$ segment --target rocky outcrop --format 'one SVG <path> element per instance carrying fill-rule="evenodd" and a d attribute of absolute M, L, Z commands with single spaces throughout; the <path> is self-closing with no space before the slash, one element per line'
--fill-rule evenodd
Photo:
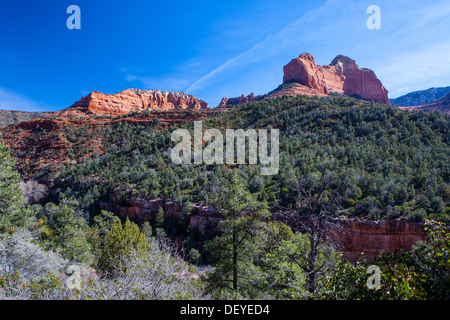
<path fill-rule="evenodd" d="M 114 126 L 120 123 L 125 122 L 138 125 L 152 123 L 158 123 L 166 127 L 189 121 L 203 120 L 221 110 L 209 109 L 207 103 L 191 95 L 185 93 L 175 92 L 171 93 L 157 90 L 152 91 L 133 89 L 128 89 L 116 94 L 105 94 L 98 92 L 93 92 L 80 100 L 70 107 L 57 112 L 35 113 L 13 112 L 4 111 L 0 113 L 0 124 L 4 115 L 6 124 L 8 121 L 19 122 L 6 127 L 0 128 L 0 133 L 6 145 L 15 150 L 17 159 L 16 166 L 25 181 L 35 172 L 46 166 L 47 173 L 53 173 L 59 170 L 63 164 L 68 162 L 74 164 L 89 158 L 93 155 L 102 155 L 105 147 L 102 135 L 97 132 L 108 126 Z M 68 150 L 78 150 L 77 154 L 69 155 Z M 28 118 L 33 120 L 21 121 Z"/>
<path fill-rule="evenodd" d="M 337 231 L 329 231 L 334 233 L 338 250 L 342 252 L 344 258 L 353 263 L 363 256 L 370 260 L 383 251 L 392 252 L 398 249 L 409 250 L 418 241 L 426 240 L 427 236 L 423 223 L 418 223 L 403 221 L 372 221 L 336 220 L 338 226 Z M 119 190 L 115 190 L 112 194 L 109 203 L 100 203 L 101 209 L 111 211 L 123 218 L 129 217 L 139 222 L 149 221 L 153 219 L 160 208 L 163 208 L 166 216 L 166 221 L 176 222 L 182 207 L 177 202 L 165 202 L 161 199 L 151 200 L 141 200 L 129 198 L 122 204 L 118 204 Z M 197 233 L 197 241 L 201 243 L 214 237 L 218 230 L 218 226 L 223 217 L 217 209 L 211 207 L 194 204 L 188 222 L 190 230 Z M 282 217 L 274 214 L 273 220 L 283 221 Z"/>
<path fill-rule="evenodd" d="M 306 95 L 311 96 L 326 96 L 332 93 L 336 93 L 388 104 L 387 90 L 383 86 L 381 82 L 372 70 L 364 68 L 360 68 L 355 61 L 345 56 L 339 55 L 327 66 L 319 66 L 315 64 L 314 57 L 310 54 L 304 53 L 283 67 L 283 84 L 268 94 L 256 96 L 252 93 L 247 96 L 243 95 L 235 98 L 228 98 L 224 97 L 218 106 L 221 107 L 228 105 L 237 105 L 269 98 L 273 98 L 284 96 Z"/>
<path fill-rule="evenodd" d="M 238 105 L 255 101 L 258 101 L 264 98 L 262 95 L 256 96 L 252 93 L 247 96 L 246 97 L 243 93 L 240 97 L 231 98 L 223 97 L 220 103 L 219 102 L 219 107 L 222 107 L 228 105 Z"/>
<path fill-rule="evenodd" d="M 264 97 L 269 98 L 274 98 L 284 96 L 292 96 L 301 95 L 314 96 L 323 97 L 328 95 L 317 90 L 298 83 L 294 81 L 291 82 L 287 82 L 280 86 L 276 89 L 269 93 Z"/>
<path fill-rule="evenodd" d="M 148 110 L 160 110 L 189 109 L 208 109 L 208 105 L 206 102 L 186 93 L 178 92 L 170 92 L 155 90 L 128 89 L 116 94 L 105 94 L 95 91 L 84 97 L 70 107 L 59 112 L 60 115 L 81 113 L 116 116 L 130 113 Z"/>
<path fill-rule="evenodd" d="M 128 218 L 140 223 L 153 220 L 161 207 L 163 208 L 167 221 L 175 222 L 178 220 L 181 207 L 179 203 L 170 201 L 165 201 L 161 199 L 146 200 L 127 197 L 123 204 L 120 200 L 121 189 L 114 189 L 110 195 L 110 202 L 100 202 L 100 209 L 113 212 L 123 219 Z"/>
<path fill-rule="evenodd" d="M 316 66 L 313 55 L 305 53 L 293 60 L 283 68 L 284 73 L 283 82 L 294 81 L 319 92 L 327 95 L 333 92 L 361 98 L 383 103 L 389 103 L 387 96 L 387 91 L 371 69 L 360 68 L 355 61 L 345 56 L 339 55 L 327 66 Z"/>
<path fill-rule="evenodd" d="M 427 236 L 423 223 L 418 223 L 403 221 L 354 221 L 339 221 L 343 227 L 339 237 L 340 241 L 339 245 L 343 253 L 343 257 L 353 263 L 363 256 L 370 260 L 378 254 L 385 251 L 389 252 L 393 252 L 397 249 L 409 250 L 416 242 L 426 240 Z"/>

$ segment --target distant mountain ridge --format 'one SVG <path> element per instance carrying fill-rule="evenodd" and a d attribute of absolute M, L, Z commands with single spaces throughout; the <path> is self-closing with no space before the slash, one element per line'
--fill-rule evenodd
<path fill-rule="evenodd" d="M 446 87 L 433 87 L 425 90 L 415 91 L 393 99 L 389 99 L 390 103 L 399 106 L 406 106 L 404 107 L 413 106 L 419 106 L 429 104 L 438 100 L 450 93 L 450 86 Z"/>
<path fill-rule="evenodd" d="M 18 123 L 25 121 L 29 121 L 37 118 L 42 117 L 48 114 L 47 112 L 28 112 L 24 111 L 6 110 L 0 110 L 0 127 L 5 127 L 13 124 Z"/>
<path fill-rule="evenodd" d="M 450 114 L 450 93 L 449 93 L 440 99 L 424 105 L 416 106 L 409 106 L 405 107 L 399 106 L 400 109 L 409 110 L 420 110 L 425 112 L 434 111 L 438 111 L 443 113 Z"/>

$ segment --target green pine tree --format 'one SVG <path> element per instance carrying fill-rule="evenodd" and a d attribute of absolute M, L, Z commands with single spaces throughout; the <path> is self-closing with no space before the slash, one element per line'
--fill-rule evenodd
<path fill-rule="evenodd" d="M 33 212 L 23 207 L 23 192 L 19 185 L 20 179 L 20 174 L 15 168 L 15 159 L 11 156 L 9 147 L 5 146 L 2 140 L 0 140 L 0 232 L 12 232 L 17 229 L 30 226 L 32 222 Z"/>
<path fill-rule="evenodd" d="M 63 256 L 71 261 L 84 263 L 88 264 L 92 262 L 92 255 L 91 246 L 88 241 L 87 235 L 89 231 L 89 226 L 84 218 L 77 216 L 76 208 L 76 204 L 65 198 L 61 200 L 59 205 L 50 202 L 45 205 L 45 215 L 48 220 L 48 226 L 51 230 L 50 235 L 45 235 L 46 238 L 42 239 L 49 249 L 58 250 Z"/>
<path fill-rule="evenodd" d="M 258 253 L 258 233 L 262 231 L 262 219 L 268 215 L 265 204 L 259 203 L 256 199 L 255 195 L 250 193 L 246 182 L 236 171 L 232 170 L 220 182 L 220 190 L 214 196 L 213 204 L 219 211 L 223 217 L 219 227 L 221 234 L 217 236 L 206 245 L 206 249 L 215 260 L 215 271 L 210 275 L 209 287 L 215 291 L 226 296 L 238 297 L 241 296 L 248 296 L 250 291 L 254 290 L 251 281 L 252 275 L 256 274 L 255 266 L 253 262 Z"/>
<path fill-rule="evenodd" d="M 119 221 L 115 221 L 106 237 L 104 249 L 98 263 L 98 267 L 100 271 L 105 272 L 110 276 L 113 276 L 120 272 L 125 270 L 124 262 L 128 254 L 135 250 L 139 253 L 143 253 L 149 250 L 149 242 L 145 234 L 140 231 L 138 226 L 127 218 L 124 224 Z"/>

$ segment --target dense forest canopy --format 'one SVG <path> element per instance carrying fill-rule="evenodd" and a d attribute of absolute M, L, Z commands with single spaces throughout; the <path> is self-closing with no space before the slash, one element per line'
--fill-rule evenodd
<path fill-rule="evenodd" d="M 395 107 L 342 96 L 333 96 L 321 98 L 304 96 L 286 96 L 231 107 L 203 121 L 203 130 L 214 128 L 221 130 L 230 129 L 265 129 L 276 128 L 280 130 L 280 168 L 278 174 L 271 176 L 261 176 L 257 165 L 245 165 L 233 166 L 248 183 L 250 191 L 273 207 L 288 208 L 293 203 L 299 177 L 317 173 L 336 172 L 342 181 L 341 191 L 344 196 L 341 213 L 355 218 L 386 219 L 402 218 L 420 222 L 429 217 L 449 223 L 450 181 L 450 137 L 448 116 L 435 112 L 426 113 L 401 111 Z M 211 191 L 218 187 L 218 183 L 227 165 L 176 165 L 171 162 L 170 151 L 176 143 L 171 140 L 171 133 L 177 128 L 193 129 L 193 123 L 189 122 L 174 126 L 168 126 L 156 120 L 145 125 L 122 122 L 104 128 L 95 134 L 101 137 L 106 151 L 103 155 L 94 154 L 92 158 L 77 164 L 67 166 L 56 179 L 61 195 L 77 198 L 81 206 L 91 217 L 99 212 L 98 201 L 107 199 L 112 189 L 118 187 L 138 198 L 162 198 L 185 202 L 194 202 L 208 204 Z M 70 131 L 71 139 L 82 139 L 87 128 Z M 46 170 L 35 173 L 35 178 L 45 175 Z"/>

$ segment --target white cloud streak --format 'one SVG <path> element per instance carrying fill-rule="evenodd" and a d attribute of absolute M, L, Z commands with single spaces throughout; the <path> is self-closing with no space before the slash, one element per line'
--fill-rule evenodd
<path fill-rule="evenodd" d="M 341 1 L 337 0 L 328 0 L 324 5 L 316 9 L 310 11 L 283 29 L 278 33 L 274 35 L 270 35 L 246 51 L 230 59 L 221 65 L 192 83 L 186 91 L 188 93 L 193 91 L 202 90 L 212 79 L 230 68 L 237 67 L 241 65 L 247 65 L 268 57 L 280 51 L 285 47 L 295 45 L 298 41 L 301 35 L 308 32 L 308 25 L 320 17 L 325 13 L 330 13 L 335 10 Z"/>
<path fill-rule="evenodd" d="M 288 18 L 278 24 L 276 28 L 272 27 L 263 32 L 244 46 L 261 37 L 266 36 L 248 49 L 230 58 L 210 71 L 202 74 L 206 65 L 211 62 L 208 57 L 199 56 L 161 77 L 153 77 L 139 76 L 142 72 L 123 71 L 130 82 L 137 81 L 146 87 L 167 88 L 202 96 L 214 102 L 224 95 L 257 92 L 263 93 L 276 87 L 279 83 L 282 66 L 297 55 L 304 52 L 311 52 L 315 57 L 318 64 L 329 63 L 336 54 L 344 54 L 356 60 L 360 66 L 373 69 L 390 93 L 390 98 L 416 90 L 426 89 L 431 86 L 447 86 L 450 73 L 450 45 L 446 39 L 449 28 L 450 3 L 442 0 L 427 4 L 419 0 L 404 0 L 394 1 L 380 0 L 375 3 L 381 7 L 382 17 L 382 29 L 374 31 L 366 29 L 367 9 L 373 0 L 357 1 L 328 0 L 325 4 L 306 13 L 291 23 Z M 289 23 L 278 32 L 273 32 L 284 23 Z M 195 61 L 195 66 L 190 65 Z"/>
<path fill-rule="evenodd" d="M 0 87 L 0 109 L 6 110 L 29 111 L 44 111 L 39 105 L 38 103 L 21 94 L 15 92 L 2 87 Z"/>

